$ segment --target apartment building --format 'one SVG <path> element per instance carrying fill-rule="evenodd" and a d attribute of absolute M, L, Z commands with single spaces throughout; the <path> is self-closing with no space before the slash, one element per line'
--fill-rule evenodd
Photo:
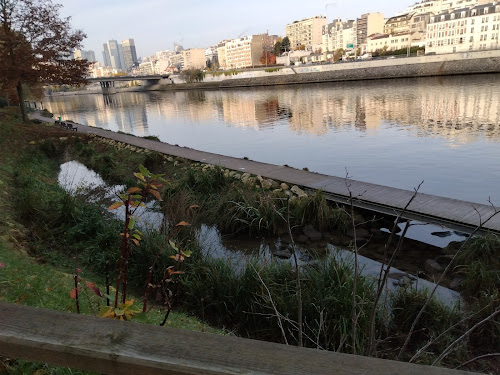
<path fill-rule="evenodd" d="M 411 27 L 411 23 L 413 15 L 413 13 L 408 13 L 399 15 L 389 18 L 386 22 L 384 28 L 384 34 L 395 34 L 405 32 L 409 32 Z"/>
<path fill-rule="evenodd" d="M 464 52 L 489 49 L 495 49 L 499 47 L 500 18 L 500 2 L 481 5 L 468 9 L 459 9 L 452 11 L 444 12 L 431 17 L 427 29 L 426 53 L 433 53 L 440 54 L 447 53 Z"/>
<path fill-rule="evenodd" d="M 407 9 L 404 13 L 416 13 L 420 14 L 425 13 L 431 13 L 436 14 L 454 10 L 474 7 L 478 5 L 483 5 L 489 2 L 487 0 L 425 0 L 414 4 Z"/>
<path fill-rule="evenodd" d="M 182 68 L 186 70 L 191 69 L 204 69 L 206 66 L 205 51 L 202 49 L 189 49 L 181 51 L 184 67 Z"/>
<path fill-rule="evenodd" d="M 366 52 L 372 53 L 378 50 L 385 50 L 392 51 L 411 47 L 415 39 L 420 39 L 418 33 L 412 33 L 408 31 L 394 34 L 373 34 L 367 38 L 366 48 Z"/>
<path fill-rule="evenodd" d="M 174 54 L 169 57 L 170 63 L 170 65 L 176 68 L 180 71 L 184 68 L 184 61 L 183 54 L 181 53 L 177 53 L 175 54 Z"/>
<path fill-rule="evenodd" d="M 275 35 L 261 34 L 255 35 L 247 36 L 226 41 L 223 47 L 218 48 L 219 62 L 221 69 L 236 69 L 261 65 L 260 59 L 265 51 L 272 51 L 277 38 Z"/>
<path fill-rule="evenodd" d="M 323 27 L 327 25 L 327 21 L 325 16 L 316 16 L 297 21 L 295 21 L 290 24 L 287 24 L 285 28 L 285 33 L 290 41 L 290 46 L 293 51 L 297 49 L 302 45 L 309 49 L 312 49 L 322 45 Z"/>
<path fill-rule="evenodd" d="M 368 35 L 384 32 L 385 21 L 383 13 L 367 13 L 362 15 L 357 20 L 356 24 L 357 38 L 356 45 L 360 46 L 366 43 Z"/>

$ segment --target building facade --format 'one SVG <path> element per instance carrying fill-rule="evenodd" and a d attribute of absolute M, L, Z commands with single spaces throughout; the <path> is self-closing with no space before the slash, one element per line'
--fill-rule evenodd
<path fill-rule="evenodd" d="M 372 35 L 367 38 L 366 48 L 366 52 L 371 53 L 378 51 L 391 51 L 403 49 L 407 49 L 411 47 L 415 41 L 415 39 L 419 39 L 421 34 L 417 33 L 405 32 L 393 34 L 376 34 Z"/>
<path fill-rule="evenodd" d="M 416 3 L 408 8 L 404 13 L 431 13 L 436 14 L 461 9 L 474 7 L 478 5 L 483 5 L 489 2 L 488 1 L 482 0 L 425 0 Z"/>
<path fill-rule="evenodd" d="M 291 23 L 286 25 L 285 32 L 290 41 L 290 48 L 293 50 L 299 49 L 299 47 L 304 46 L 307 48 L 312 49 L 323 44 L 322 43 L 323 27 L 327 25 L 327 21 L 325 16 L 315 16 Z"/>
<path fill-rule="evenodd" d="M 86 51 L 77 49 L 78 50 L 75 50 L 73 55 L 75 60 L 87 60 L 87 61 L 92 63 L 97 61 L 95 57 L 95 55 L 94 51 L 90 50 Z"/>
<path fill-rule="evenodd" d="M 479 5 L 469 9 L 466 8 L 442 13 L 431 17 L 427 28 L 426 53 L 432 53 L 439 54 L 491 49 L 495 49 L 499 48 L 500 17 L 500 2 L 496 2 L 482 5 Z"/>
<path fill-rule="evenodd" d="M 356 28 L 357 33 L 356 42 L 357 46 L 360 46 L 366 43 L 368 35 L 384 32 L 385 21 L 383 13 L 367 13 L 362 15 L 357 19 Z"/>
<path fill-rule="evenodd" d="M 219 64 L 222 69 L 238 69 L 248 67 L 252 67 L 261 65 L 260 59 L 263 55 L 264 51 L 272 51 L 277 38 L 277 36 L 265 34 L 258 34 L 230 40 L 224 42 L 224 46 L 218 47 L 218 52 Z"/>
<path fill-rule="evenodd" d="M 206 66 L 205 51 L 202 49 L 190 49 L 181 51 L 184 65 L 183 69 L 204 69 Z"/>

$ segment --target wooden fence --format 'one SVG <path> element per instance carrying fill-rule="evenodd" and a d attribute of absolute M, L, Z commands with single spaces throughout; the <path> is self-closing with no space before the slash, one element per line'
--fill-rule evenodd
<path fill-rule="evenodd" d="M 364 374 L 403 375 L 458 375 L 466 372 L 351 355 L 288 346 L 272 343 L 227 336 L 196 332 L 129 322 L 124 322 L 60 312 L 11 304 L 0 303 L 0 356 L 29 360 L 109 374 L 167 374 L 172 375 L 237 374 L 296 374 L 313 375 L 317 374 L 358 375 Z"/>

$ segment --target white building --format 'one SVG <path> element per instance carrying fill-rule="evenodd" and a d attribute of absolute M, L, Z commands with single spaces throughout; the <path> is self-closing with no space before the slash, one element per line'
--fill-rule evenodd
<path fill-rule="evenodd" d="M 323 27 L 323 38 L 322 49 L 323 53 L 333 52 L 339 49 L 353 49 L 357 44 L 357 22 L 354 20 L 347 20 L 343 22 L 339 19 L 338 19 Z"/>
<path fill-rule="evenodd" d="M 393 34 L 375 34 L 368 37 L 366 47 L 366 52 L 371 53 L 378 51 L 393 51 L 403 49 L 407 49 L 415 45 L 415 40 L 420 40 L 422 36 L 418 33 L 404 32 Z"/>
<path fill-rule="evenodd" d="M 438 54 L 490 49 L 495 49 L 499 47 L 500 11 L 500 2 L 479 5 L 469 9 L 460 9 L 453 11 L 441 13 L 431 17 L 427 29 L 426 53 L 434 53 Z"/>
<path fill-rule="evenodd" d="M 428 12 L 436 14 L 466 8 L 470 8 L 478 5 L 482 5 L 487 3 L 489 1 L 481 0 L 422 0 L 424 1 L 418 2 L 406 9 L 403 13 L 428 13 Z"/>
<path fill-rule="evenodd" d="M 316 16 L 293 22 L 291 24 L 287 24 L 285 28 L 285 33 L 290 41 L 290 48 L 294 50 L 299 48 L 301 46 L 311 49 L 316 48 L 322 44 L 322 29 L 327 23 L 326 16 Z"/>

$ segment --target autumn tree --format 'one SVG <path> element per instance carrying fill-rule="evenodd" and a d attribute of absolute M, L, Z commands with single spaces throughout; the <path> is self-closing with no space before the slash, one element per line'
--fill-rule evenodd
<path fill-rule="evenodd" d="M 28 121 L 24 103 L 25 94 L 22 85 L 33 86 L 41 84 L 68 84 L 72 85 L 85 83 L 89 64 L 86 60 L 73 60 L 73 50 L 81 47 L 81 42 L 86 36 L 81 30 L 72 30 L 70 24 L 70 17 L 61 18 L 59 14 L 61 4 L 55 4 L 50 0 L 0 0 L 0 85 L 6 90 L 15 88 L 24 123 Z"/>
<path fill-rule="evenodd" d="M 260 59 L 260 63 L 263 65 L 275 65 L 276 63 L 276 56 L 270 52 L 268 51 L 264 51 Z"/>

